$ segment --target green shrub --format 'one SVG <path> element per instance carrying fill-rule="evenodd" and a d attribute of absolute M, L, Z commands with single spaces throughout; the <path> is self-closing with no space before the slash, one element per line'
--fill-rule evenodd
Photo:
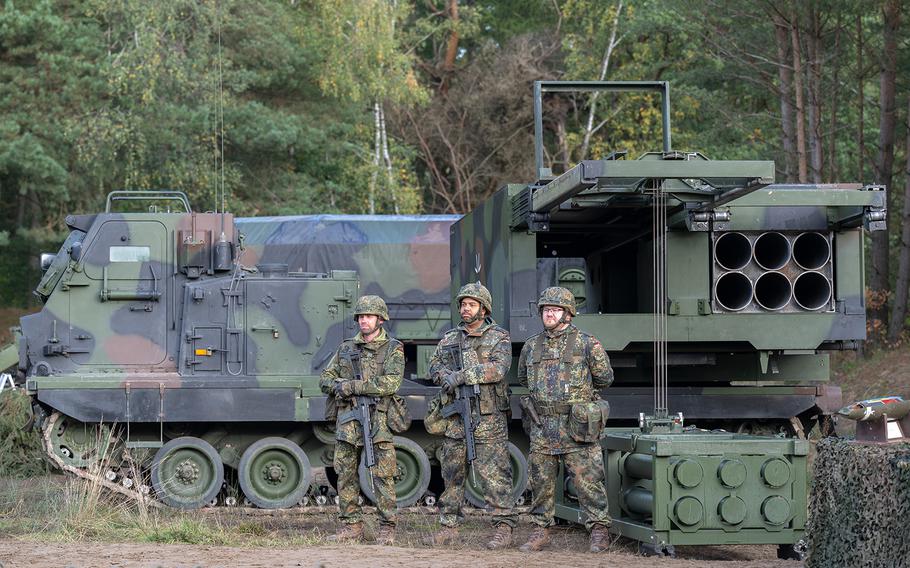
<path fill-rule="evenodd" d="M 21 391 L 5 391 L 0 394 L 0 477 L 13 477 L 24 478 L 48 473 L 49 466 L 44 458 L 44 452 L 39 431 L 31 429 L 24 431 L 21 427 L 27 423 L 30 413 L 30 398 Z"/>

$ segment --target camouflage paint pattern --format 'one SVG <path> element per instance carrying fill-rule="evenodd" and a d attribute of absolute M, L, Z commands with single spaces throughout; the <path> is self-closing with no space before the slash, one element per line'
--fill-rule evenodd
<path fill-rule="evenodd" d="M 575 451 L 558 455 L 531 450 L 529 461 L 529 477 L 532 495 L 530 514 L 535 525 L 546 527 L 554 525 L 556 490 L 560 461 L 562 461 L 567 477 L 571 477 L 574 481 L 581 510 L 586 514 L 585 526 L 589 531 L 596 525 L 608 526 L 612 523 L 608 508 L 608 502 L 604 478 L 603 452 L 599 444 L 588 444 Z"/>
<path fill-rule="evenodd" d="M 387 442 L 391 443 L 393 436 L 387 425 L 386 414 L 389 402 L 389 397 L 397 392 L 401 385 L 404 368 L 404 354 L 401 342 L 389 337 L 384 327 L 374 340 L 366 342 L 360 332 L 352 339 L 343 342 L 322 374 L 320 381 L 320 387 L 325 394 L 331 395 L 334 385 L 339 382 L 353 381 L 353 395 L 364 395 L 378 397 L 379 401 L 372 416 L 372 430 L 374 442 Z M 343 424 L 340 421 L 343 414 L 353 408 L 351 398 L 337 400 L 339 417 L 335 427 L 336 439 L 355 446 L 363 446 L 363 433 L 360 424 L 354 421 Z M 354 371 L 351 363 L 350 354 L 355 351 L 360 353 L 363 379 L 354 381 Z"/>
<path fill-rule="evenodd" d="M 357 446 L 340 440 L 336 443 L 333 465 L 338 476 L 337 482 L 339 501 L 339 519 L 346 524 L 362 522 L 362 508 L 359 502 L 361 490 L 358 474 L 358 470 L 361 460 L 362 446 Z M 380 524 L 394 526 L 396 522 L 397 509 L 394 477 L 396 470 L 395 446 L 389 441 L 375 443 L 376 464 L 372 469 L 372 480 L 376 497 L 376 507 L 380 517 Z"/>
<path fill-rule="evenodd" d="M 473 473 L 468 466 L 465 440 L 446 437 L 441 454 L 441 471 L 445 487 L 440 499 L 440 525 L 454 527 L 459 525 L 464 520 L 465 492 L 466 475 L 474 475 L 486 503 L 486 509 L 492 516 L 492 524 L 496 526 L 504 524 L 514 528 L 518 522 L 512 499 L 512 469 L 506 442 L 490 440 L 476 443 L 476 458 L 473 463 Z"/>
<path fill-rule="evenodd" d="M 439 386 L 446 376 L 457 368 L 451 351 L 446 348 L 462 343 L 464 369 L 457 372 L 460 384 L 480 385 L 480 407 L 474 434 L 477 441 L 500 441 L 504 444 L 508 438 L 508 420 L 506 413 L 509 407 L 508 390 L 505 379 L 512 362 L 511 345 L 508 333 L 489 318 L 477 330 L 469 331 L 463 322 L 456 329 L 449 331 L 438 344 L 430 362 L 429 371 L 430 379 Z M 462 420 L 452 416 L 448 421 L 445 437 L 463 440 L 465 434 Z M 443 405 L 450 404 L 454 399 L 454 394 L 445 394 L 442 398 Z"/>
<path fill-rule="evenodd" d="M 613 382 L 613 373 L 608 356 L 596 338 L 577 329 L 572 323 L 562 330 L 545 332 L 528 340 L 523 347 L 518 364 L 518 380 L 520 385 L 527 387 L 538 409 L 540 424 L 531 424 L 531 451 L 556 455 L 580 450 L 586 446 L 572 439 L 568 433 L 570 416 L 568 411 L 549 413 L 543 408 L 551 403 L 566 404 L 589 402 L 597 398 L 595 393 Z M 571 363 L 565 362 L 567 348 L 572 350 Z"/>

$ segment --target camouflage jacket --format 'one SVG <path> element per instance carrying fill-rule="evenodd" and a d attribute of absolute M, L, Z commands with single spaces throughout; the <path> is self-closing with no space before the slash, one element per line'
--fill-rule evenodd
<path fill-rule="evenodd" d="M 480 385 L 479 419 L 474 434 L 478 441 L 507 440 L 509 402 L 507 385 L 504 379 L 510 369 L 512 357 L 510 334 L 489 318 L 475 331 L 469 332 L 463 323 L 446 333 L 437 346 L 429 366 L 429 376 L 435 384 L 440 385 L 447 374 L 456 370 L 457 366 L 450 348 L 463 341 L 463 357 L 464 370 L 460 371 L 466 385 Z M 463 421 L 451 416 L 446 427 L 445 437 L 464 439 Z M 445 406 L 454 400 L 454 396 L 442 393 L 442 401 Z"/>
<path fill-rule="evenodd" d="M 372 342 L 365 342 L 359 332 L 354 338 L 343 341 L 323 372 L 320 381 L 320 388 L 325 393 L 332 397 L 333 386 L 340 381 L 353 380 L 354 372 L 349 354 L 358 350 L 361 355 L 361 368 L 364 380 L 355 381 L 353 394 L 372 396 L 379 398 L 372 417 L 372 430 L 374 434 L 374 442 L 392 441 L 392 434 L 388 428 L 385 415 L 389 402 L 389 397 L 397 392 L 402 383 L 404 370 L 404 353 L 402 343 L 396 339 L 391 338 L 383 328 L 379 335 Z M 336 420 L 336 439 L 356 445 L 363 445 L 360 423 L 352 422 L 341 424 Z M 353 399 L 337 399 L 339 419 L 353 408 Z"/>
<path fill-rule="evenodd" d="M 531 450 L 548 454 L 560 454 L 577 450 L 585 445 L 572 440 L 568 433 L 569 412 L 561 412 L 562 408 L 575 403 L 589 402 L 598 398 L 597 391 L 610 385 L 613 380 L 613 372 L 607 355 L 601 343 L 593 336 L 582 331 L 570 324 L 566 329 L 555 332 L 547 331 L 529 338 L 522 349 L 518 364 L 518 382 L 529 389 L 531 396 L 539 410 L 540 426 L 531 425 Z"/>

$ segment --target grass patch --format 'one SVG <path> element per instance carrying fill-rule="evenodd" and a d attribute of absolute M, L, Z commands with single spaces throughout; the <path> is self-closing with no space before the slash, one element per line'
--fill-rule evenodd
<path fill-rule="evenodd" d="M 224 529 L 220 524 L 201 519 L 184 517 L 168 522 L 154 523 L 155 526 L 149 527 L 142 535 L 141 540 L 148 542 L 171 544 L 180 543 L 191 544 L 224 545 L 236 542 Z"/>
<path fill-rule="evenodd" d="M 46 475 L 51 467 L 44 458 L 44 453 L 39 433 L 32 429 L 25 431 L 21 428 L 28 422 L 30 415 L 30 399 L 22 390 L 12 391 L 6 390 L 0 394 L 0 478 L 25 478 Z"/>

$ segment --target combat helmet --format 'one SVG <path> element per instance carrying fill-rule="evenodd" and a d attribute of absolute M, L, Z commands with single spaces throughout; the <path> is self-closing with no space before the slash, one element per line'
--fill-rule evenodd
<path fill-rule="evenodd" d="M 492 314 L 492 298 L 488 289 L 479 282 L 469 283 L 461 287 L 458 294 L 455 299 L 456 306 L 460 305 L 463 298 L 471 298 L 477 300 L 487 312 L 487 314 Z"/>
<path fill-rule="evenodd" d="M 386 304 L 381 297 L 374 295 L 366 295 L 360 297 L 355 304 L 353 312 L 353 317 L 356 322 L 358 315 L 375 315 L 380 317 L 386 321 L 390 320 L 388 309 Z"/>
<path fill-rule="evenodd" d="M 571 291 L 562 287 L 549 287 L 542 292 L 538 302 L 538 311 L 542 310 L 544 306 L 557 306 L 566 309 L 573 318 L 576 314 L 576 304 L 575 297 Z"/>

